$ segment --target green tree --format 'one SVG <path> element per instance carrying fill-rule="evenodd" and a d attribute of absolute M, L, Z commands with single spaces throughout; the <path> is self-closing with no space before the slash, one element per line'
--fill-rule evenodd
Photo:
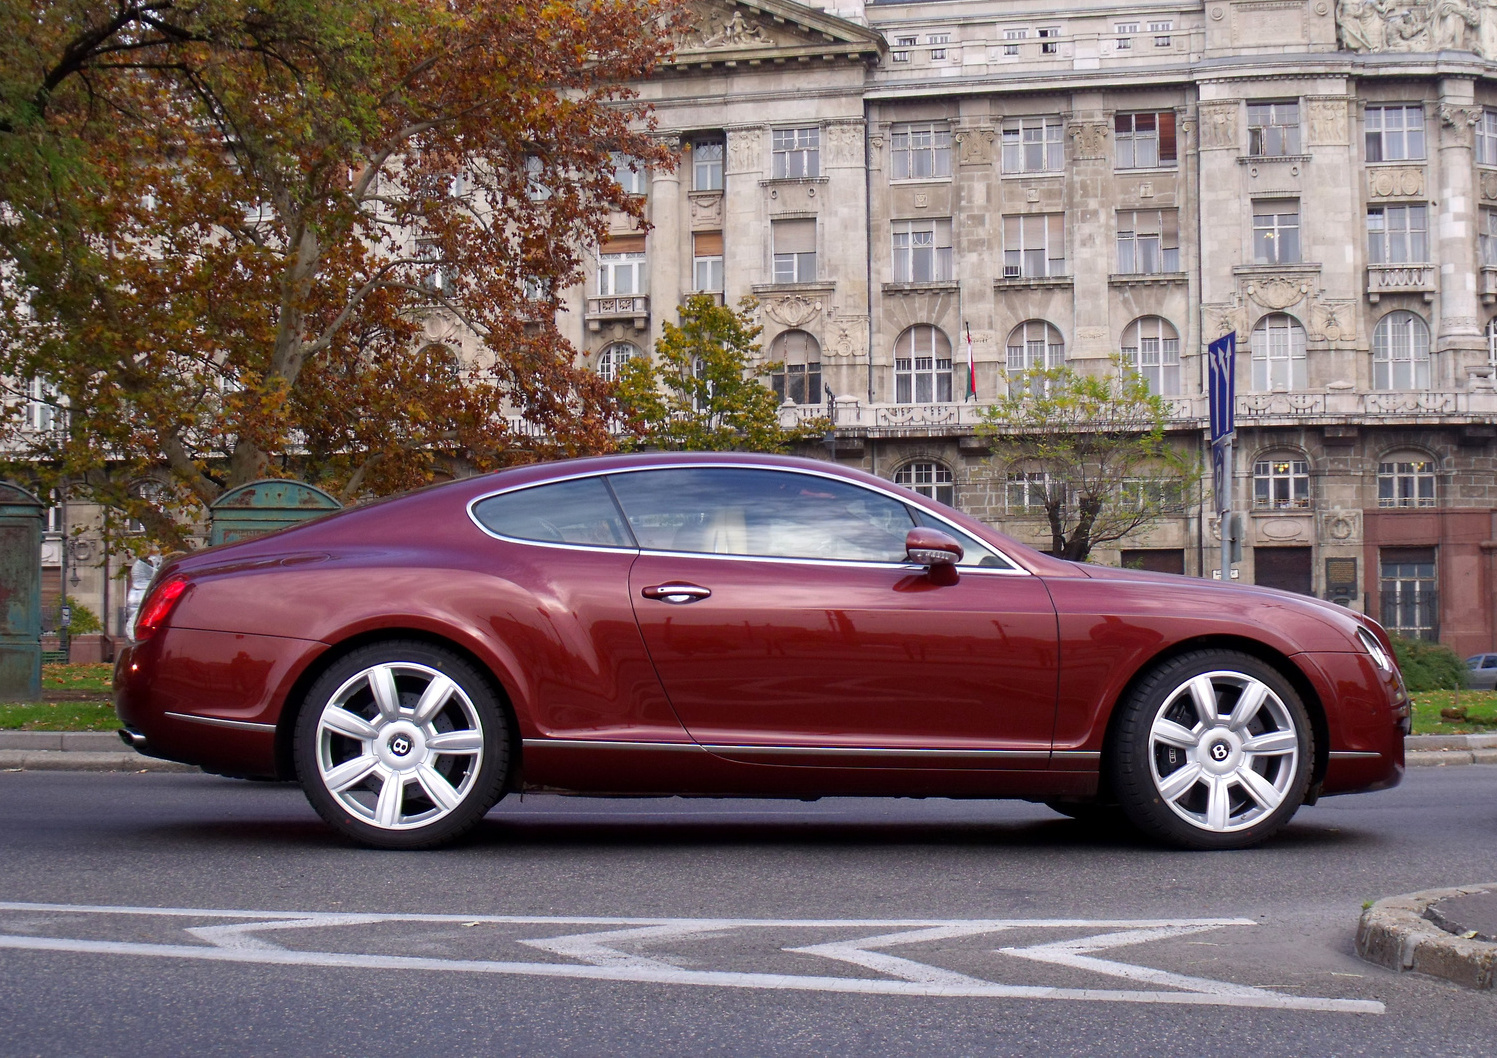
<path fill-rule="evenodd" d="M 582 278 L 584 257 L 619 213 L 643 219 L 643 199 L 626 193 L 612 174 L 619 155 L 646 169 L 675 164 L 634 88 L 671 52 L 676 0 L 596 0 L 526 5 L 502 0 L 15 0 L 0 6 L 0 380 L 11 379 L 0 436 L 17 472 L 140 521 L 164 547 L 187 546 L 179 528 L 227 489 L 264 475 L 299 474 L 351 499 L 422 484 L 432 476 L 611 447 L 612 389 L 583 367 L 555 324 L 560 294 Z M 54 431 L 26 430 L 20 384 L 39 379 L 64 415 Z M 429 339 L 453 329 L 469 337 L 460 357 Z"/>
<path fill-rule="evenodd" d="M 1137 373 L 1115 358 L 1112 371 L 1090 375 L 1065 366 L 1024 372 L 1012 377 L 1008 394 L 984 410 L 985 421 L 980 430 L 994 450 L 990 462 L 1007 478 L 1008 488 L 1026 490 L 1026 504 L 1041 507 L 1049 525 L 1053 555 L 1084 562 L 1096 545 L 1121 538 L 1167 514 L 1182 511 L 1199 478 L 1199 467 L 1167 439 L 1168 405 Z"/>
<path fill-rule="evenodd" d="M 789 430 L 780 425 L 778 396 L 763 381 L 782 364 L 753 362 L 761 347 L 757 341 L 762 328 L 753 322 L 755 301 L 745 298 L 737 310 L 717 303 L 711 295 L 691 294 L 679 310 L 679 325 L 666 321 L 653 357 L 633 357 L 619 371 L 618 398 L 641 444 L 684 450 L 733 450 L 779 452 L 824 430 L 823 419 Z"/>

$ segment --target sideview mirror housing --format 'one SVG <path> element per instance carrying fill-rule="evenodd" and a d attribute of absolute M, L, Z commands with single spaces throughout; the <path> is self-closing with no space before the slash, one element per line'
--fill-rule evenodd
<path fill-rule="evenodd" d="M 928 527 L 916 527 L 909 530 L 906 537 L 907 558 L 911 563 L 933 568 L 944 566 L 954 566 L 962 559 L 964 552 L 962 545 L 952 536 L 940 530 Z"/>

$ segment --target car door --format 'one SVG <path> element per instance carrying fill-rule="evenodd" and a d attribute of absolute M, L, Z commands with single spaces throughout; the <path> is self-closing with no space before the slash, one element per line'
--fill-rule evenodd
<path fill-rule="evenodd" d="M 1056 703 L 1057 621 L 1045 584 L 967 537 L 972 554 L 955 577 L 937 577 L 905 560 L 904 537 L 915 522 L 909 507 L 894 495 L 812 471 L 721 466 L 689 466 L 611 474 L 611 484 L 642 550 L 629 575 L 632 600 L 644 641 L 676 713 L 693 738 L 724 756 L 763 763 L 885 767 L 1042 768 L 1048 764 Z"/>

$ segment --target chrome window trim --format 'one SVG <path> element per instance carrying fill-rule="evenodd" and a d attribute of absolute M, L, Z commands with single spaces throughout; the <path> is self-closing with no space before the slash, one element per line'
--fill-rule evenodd
<path fill-rule="evenodd" d="M 267 723 L 243 721 L 166 711 L 164 715 L 174 719 L 239 730 L 263 732 L 272 732 L 276 731 L 276 725 Z"/>
<path fill-rule="evenodd" d="M 883 495 L 903 504 L 916 506 L 931 518 L 963 535 L 974 536 L 971 532 L 953 524 L 939 513 L 911 500 L 925 498 L 901 487 L 886 488 L 848 479 L 840 475 L 799 467 L 763 466 L 732 462 L 670 463 L 652 463 L 609 470 L 589 470 L 498 489 L 477 496 L 468 501 L 466 509 L 471 522 L 486 536 L 509 543 L 576 551 L 601 552 L 613 554 L 632 553 L 639 555 L 724 559 L 737 561 L 782 562 L 844 567 L 918 570 L 926 568 L 911 564 L 771 556 L 731 555 L 599 545 L 529 540 L 497 533 L 486 526 L 477 518 L 474 509 L 477 504 L 501 495 L 577 479 L 647 471 L 689 468 L 716 469 L 742 469 L 799 474 L 836 481 Z M 979 538 L 980 542 L 1011 567 L 1007 569 L 975 566 L 957 566 L 959 574 L 976 573 L 1005 576 L 1035 576 L 997 546 Z M 627 528 L 633 533 L 625 512 L 619 510 Z"/>

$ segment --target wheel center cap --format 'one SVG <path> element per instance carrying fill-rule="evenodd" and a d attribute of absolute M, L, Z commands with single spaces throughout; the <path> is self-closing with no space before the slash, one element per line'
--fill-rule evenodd
<path fill-rule="evenodd" d="M 404 757 L 408 755 L 413 748 L 413 744 L 407 736 L 402 735 L 398 735 L 390 740 L 389 746 L 392 753 L 399 757 Z"/>
<path fill-rule="evenodd" d="M 1212 759 L 1218 763 L 1224 763 L 1230 755 L 1231 751 L 1229 746 L 1224 742 L 1218 741 L 1211 746 L 1209 753 Z"/>

